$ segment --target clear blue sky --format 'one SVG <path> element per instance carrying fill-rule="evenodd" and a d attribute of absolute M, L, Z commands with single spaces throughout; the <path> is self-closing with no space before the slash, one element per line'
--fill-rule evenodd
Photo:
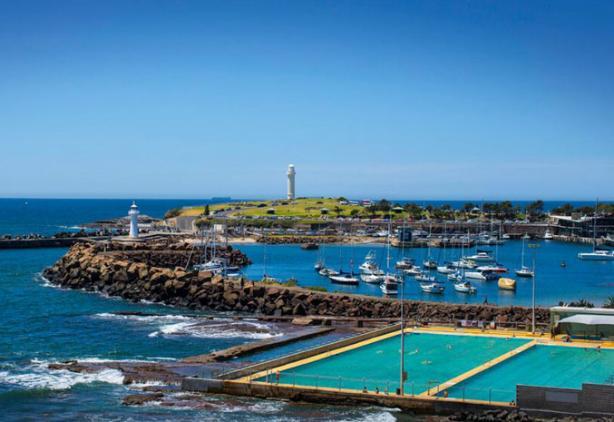
<path fill-rule="evenodd" d="M 210 1 L 3 1 L 0 10 L 0 196 L 116 197 L 199 196 L 271 197 L 284 195 L 286 165 L 297 165 L 297 194 L 418 199 L 579 199 L 614 199 L 614 2 L 606 1 L 238 1 L 230 0 Z"/>

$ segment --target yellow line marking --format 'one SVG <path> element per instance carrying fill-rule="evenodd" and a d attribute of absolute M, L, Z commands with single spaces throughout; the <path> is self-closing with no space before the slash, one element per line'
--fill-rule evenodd
<path fill-rule="evenodd" d="M 537 344 L 537 340 L 533 340 L 518 347 L 478 366 L 437 386 L 429 389 L 421 394 L 422 397 L 435 395 L 457 384 L 502 362 L 527 350 Z"/>

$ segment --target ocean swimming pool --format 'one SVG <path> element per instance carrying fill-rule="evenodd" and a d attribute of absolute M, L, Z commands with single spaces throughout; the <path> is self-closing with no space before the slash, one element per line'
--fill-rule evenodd
<path fill-rule="evenodd" d="M 545 345 L 537 345 L 501 363 L 456 385 L 448 390 L 449 397 L 483 400 L 503 401 L 508 402 L 516 399 L 516 385 L 542 386 L 580 389 L 583 383 L 614 384 L 614 350 L 577 347 Z"/>
<path fill-rule="evenodd" d="M 404 386 L 406 394 L 419 394 L 529 342 L 528 339 L 462 335 L 421 333 L 408 333 L 405 337 L 405 368 L 408 378 Z M 361 390 L 365 388 L 369 391 L 395 391 L 400 384 L 400 336 L 396 335 L 360 347 L 300 365 L 280 372 L 279 375 L 272 373 L 256 380 L 294 385 Z M 510 392 L 514 393 L 516 387 L 512 387 Z"/>

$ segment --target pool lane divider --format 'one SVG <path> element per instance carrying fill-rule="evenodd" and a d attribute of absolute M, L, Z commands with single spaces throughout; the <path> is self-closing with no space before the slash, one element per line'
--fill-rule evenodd
<path fill-rule="evenodd" d="M 537 340 L 533 340 L 499 356 L 476 367 L 443 383 L 429 389 L 418 396 L 423 397 L 434 397 L 438 394 L 464 381 L 497 365 L 521 353 L 522 353 L 538 344 Z"/>

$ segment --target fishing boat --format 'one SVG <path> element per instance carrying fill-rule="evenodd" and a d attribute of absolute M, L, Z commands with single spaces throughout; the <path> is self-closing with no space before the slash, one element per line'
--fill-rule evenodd
<path fill-rule="evenodd" d="M 301 244 L 301 249 L 306 250 L 315 250 L 319 249 L 319 245 L 316 243 L 310 243 L 312 242 L 308 243 Z"/>
<path fill-rule="evenodd" d="M 318 260 L 314 265 L 314 270 L 317 272 L 324 268 L 324 262 L 322 260 Z"/>
<path fill-rule="evenodd" d="M 481 281 L 485 281 L 488 279 L 487 278 L 482 272 L 476 271 L 473 271 L 469 272 L 465 272 L 465 278 L 477 280 Z"/>
<path fill-rule="evenodd" d="M 498 285 L 499 289 L 506 290 L 515 290 L 516 288 L 516 280 L 509 278 L 500 278 L 498 281 Z"/>
<path fill-rule="evenodd" d="M 415 276 L 416 281 L 429 283 L 431 282 L 435 282 L 436 280 L 435 276 L 433 276 L 425 274 L 422 274 Z"/>
<path fill-rule="evenodd" d="M 445 286 L 439 283 L 433 282 L 431 283 L 421 283 L 420 286 L 421 290 L 426 293 L 435 294 L 443 294 L 445 289 Z"/>
<path fill-rule="evenodd" d="M 360 277 L 364 282 L 372 284 L 379 284 L 384 281 L 384 277 L 383 275 L 369 274 L 364 274 L 364 273 L 360 275 Z"/>
<path fill-rule="evenodd" d="M 405 257 L 398 261 L 397 260 L 395 267 L 402 270 L 412 268 L 414 265 L 414 260 L 410 258 Z"/>
<path fill-rule="evenodd" d="M 415 266 L 413 267 L 408 269 L 404 269 L 403 272 L 405 275 L 410 276 L 417 276 L 422 274 L 422 270 L 419 267 Z"/>
<path fill-rule="evenodd" d="M 477 289 L 471 285 L 472 284 L 468 281 L 460 281 L 462 282 L 458 282 L 454 283 L 454 288 L 456 292 L 462 293 L 473 294 L 477 293 Z"/>
<path fill-rule="evenodd" d="M 552 240 L 554 237 L 552 233 L 551 233 L 549 229 L 547 229 L 543 237 L 544 240 Z"/>
<path fill-rule="evenodd" d="M 522 266 L 521 269 L 515 271 L 515 274 L 520 277 L 530 278 L 534 276 L 534 272 L 529 268 L 525 266 Z"/>

